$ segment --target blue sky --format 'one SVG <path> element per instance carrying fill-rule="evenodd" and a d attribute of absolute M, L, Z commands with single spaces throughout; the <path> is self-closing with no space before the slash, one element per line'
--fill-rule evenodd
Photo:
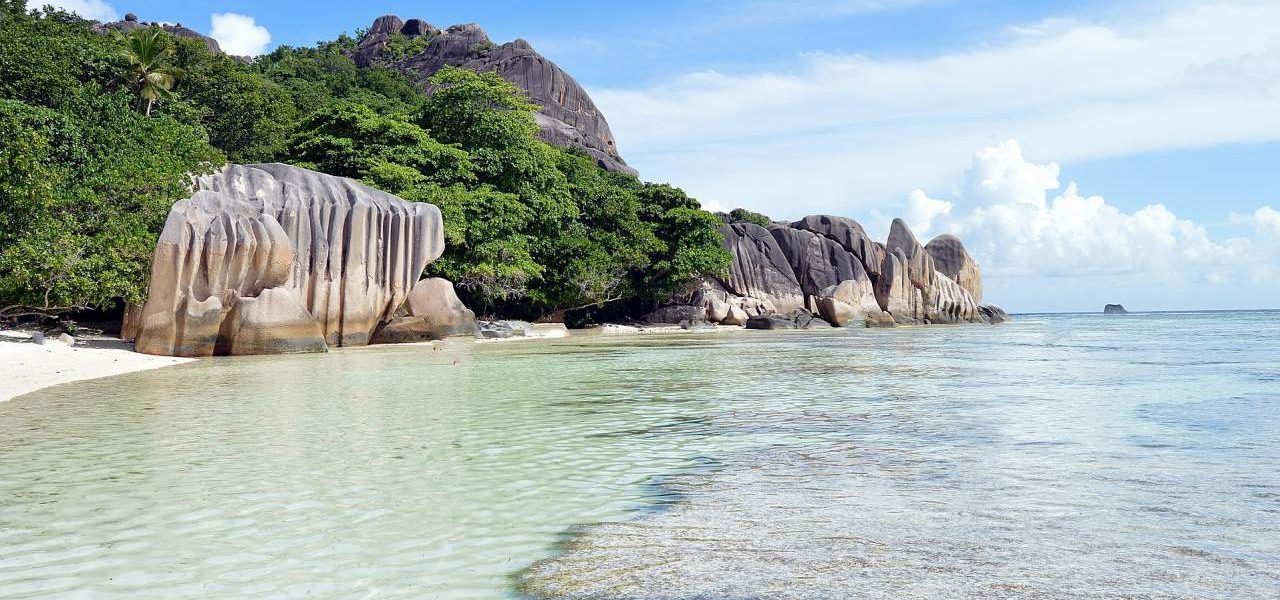
<path fill-rule="evenodd" d="M 984 266 L 993 300 L 1015 310 L 1097 310 L 1103 302 L 1120 301 L 1138 309 L 1280 308 L 1280 186 L 1280 36 L 1271 30 L 1280 19 L 1280 3 L 1267 0 L 1012 1 L 1000 0 L 791 0 L 600 2 L 305 2 L 64 0 L 84 13 L 137 13 L 145 20 L 175 21 L 209 33 L 214 13 L 245 15 L 221 20 L 223 44 L 268 48 L 279 44 L 306 45 L 367 26 L 381 13 L 422 18 L 438 26 L 477 21 L 498 43 L 522 36 L 584 83 L 609 117 L 624 156 L 645 178 L 683 186 L 711 208 L 744 206 L 789 220 L 816 211 L 854 216 L 882 235 L 891 216 L 905 215 L 923 239 L 945 231 L 960 234 Z"/>

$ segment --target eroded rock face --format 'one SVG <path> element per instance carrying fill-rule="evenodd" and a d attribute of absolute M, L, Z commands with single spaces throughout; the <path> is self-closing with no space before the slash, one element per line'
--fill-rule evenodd
<path fill-rule="evenodd" d="M 229 166 L 221 172 L 196 179 L 197 193 L 172 207 L 154 254 L 149 295 L 140 319 L 136 347 L 139 352 L 162 355 L 197 356 L 325 351 L 328 346 L 367 345 L 376 329 L 403 304 L 425 268 L 443 252 L 442 220 L 438 208 L 424 203 L 410 203 L 354 181 L 280 164 Z"/>
<path fill-rule="evenodd" d="M 936 269 L 944 275 L 957 283 L 967 291 L 976 303 L 981 304 L 983 293 L 981 271 L 977 264 L 969 255 L 960 239 L 950 234 L 945 234 L 936 237 L 926 245 L 926 250 L 933 259 Z"/>
<path fill-rule="evenodd" d="M 542 139 L 557 146 L 582 148 L 607 170 L 637 174 L 621 157 L 606 118 L 578 82 L 553 62 L 539 54 L 527 41 L 520 39 L 496 46 L 481 28 L 474 24 L 454 25 L 440 32 L 417 18 L 401 23 L 399 17 L 385 16 L 378 19 L 350 57 L 363 67 L 380 60 L 390 32 L 394 30 L 411 37 L 418 35 L 430 35 L 430 43 L 421 54 L 388 64 L 420 82 L 428 92 L 433 91 L 427 80 L 446 65 L 482 72 L 493 71 L 527 92 L 531 100 L 542 109 L 536 116 Z"/>
<path fill-rule="evenodd" d="M 753 313 L 745 304 L 743 309 L 752 314 L 783 314 L 805 307 L 804 293 L 795 275 L 788 258 L 770 231 L 756 224 L 742 222 L 723 225 L 721 229 L 725 242 L 725 247 L 733 257 L 729 278 L 722 282 L 724 289 L 736 296 L 757 300 L 759 310 Z"/>
<path fill-rule="evenodd" d="M 844 281 L 869 281 L 867 274 L 859 258 L 831 239 L 807 230 L 775 225 L 769 229 L 789 263 L 805 298 L 805 308 L 811 311 L 817 311 L 816 299 L 823 291 Z"/>
<path fill-rule="evenodd" d="M 876 297 L 873 283 L 865 275 L 863 278 L 846 280 L 837 285 L 826 289 L 817 297 L 818 312 L 825 320 L 837 327 L 856 326 L 865 326 L 869 320 L 880 319 L 883 312 Z"/>
<path fill-rule="evenodd" d="M 413 343 L 437 340 L 458 336 L 475 336 L 477 332 L 477 322 L 474 312 L 467 308 L 458 297 L 452 282 L 441 278 L 430 278 L 418 282 L 413 288 L 396 316 L 379 327 L 371 341 L 378 344 L 399 343 Z"/>
<path fill-rule="evenodd" d="M 885 245 L 871 240 L 856 220 L 815 214 L 790 224 L 775 223 L 768 228 L 745 222 L 730 222 L 721 227 L 726 248 L 733 257 L 730 276 L 724 281 L 708 279 L 675 303 L 702 306 L 710 323 L 739 324 L 751 318 L 793 314 L 797 309 L 815 313 L 834 326 L 883 327 L 897 324 L 1000 323 L 1009 317 L 996 307 L 983 307 L 970 290 L 981 292 L 981 274 L 977 265 L 954 236 L 938 236 L 929 247 L 922 246 L 903 220 L 894 219 Z M 756 318 L 753 327 L 766 326 L 766 320 Z"/>

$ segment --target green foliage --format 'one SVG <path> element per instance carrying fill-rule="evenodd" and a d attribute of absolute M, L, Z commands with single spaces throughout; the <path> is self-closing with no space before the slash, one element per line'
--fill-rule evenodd
<path fill-rule="evenodd" d="M 185 73 L 178 79 L 177 94 L 184 101 L 178 106 L 169 106 L 167 110 L 185 122 L 201 125 L 208 131 L 211 143 L 225 153 L 230 161 L 238 163 L 267 162 L 275 159 L 283 153 L 289 137 L 297 124 L 298 116 L 292 97 L 287 89 L 265 78 L 237 59 L 210 52 L 202 41 L 185 38 L 173 38 L 176 45 L 176 63 Z"/>
<path fill-rule="evenodd" d="M 729 214 L 731 222 L 748 222 L 764 227 L 768 227 L 772 225 L 772 221 L 768 216 L 742 208 L 735 208 Z"/>
<path fill-rule="evenodd" d="M 122 47 L 121 55 L 129 66 L 129 86 L 133 88 L 145 104 L 145 114 L 149 117 L 155 102 L 162 100 L 172 100 L 176 97 L 172 91 L 182 71 L 168 63 L 173 53 L 168 34 L 158 27 L 135 28 L 127 34 L 116 32 L 114 36 Z"/>
<path fill-rule="evenodd" d="M 465 301 L 484 313 L 536 317 L 589 307 L 639 307 L 667 296 L 700 277 L 724 272 L 730 258 L 721 248 L 719 220 L 678 189 L 604 171 L 584 152 L 556 148 L 539 140 L 535 103 L 498 75 L 445 67 L 430 80 L 431 96 L 401 73 L 381 66 L 358 69 L 346 55 L 357 43 L 347 36 L 308 48 L 281 47 L 251 64 L 208 51 L 203 44 L 146 27 L 116 38 L 95 33 L 85 21 L 63 12 L 28 14 L 23 0 L 0 0 L 0 307 L 99 307 L 142 297 L 155 238 L 173 201 L 189 194 L 189 174 L 210 170 L 228 157 L 235 162 L 283 161 L 336 175 L 355 178 L 409 200 L 435 204 L 443 213 L 447 250 L 429 271 L 454 281 Z M 427 37 L 390 36 L 388 61 L 419 54 L 428 42 Z"/>
<path fill-rule="evenodd" d="M 407 168 L 421 176 L 414 182 L 448 184 L 474 181 L 473 166 L 467 153 L 455 147 L 439 143 L 416 125 L 396 117 L 383 116 L 360 104 L 339 103 L 317 112 L 305 119 L 292 139 L 289 151 L 290 158 L 301 165 L 330 174 L 355 178 L 364 178 L 376 167 L 381 167 L 384 179 L 391 165 Z M 395 186 L 399 188 L 411 187 L 405 182 Z"/>
<path fill-rule="evenodd" d="M 283 46 L 256 60 L 252 68 L 272 81 L 288 90 L 299 114 L 304 117 L 331 104 L 344 101 L 363 105 L 381 114 L 412 114 L 424 100 L 424 93 L 403 74 L 382 66 L 360 69 L 344 53 L 354 48 L 355 42 L 345 36 L 337 41 L 320 44 L 313 48 L 298 48 Z"/>
<path fill-rule="evenodd" d="M 23 3 L 5 2 L 0 8 L 0 196 L 0 311 L 13 312 L 31 308 L 48 312 L 74 307 L 104 307 L 120 300 L 141 299 L 158 230 L 172 202 L 188 193 L 190 174 L 208 170 L 224 161 L 200 128 L 182 124 L 167 114 L 148 118 L 134 110 L 135 96 L 118 86 L 131 73 L 112 38 L 92 32 L 86 22 L 64 13 L 44 13 L 34 16 L 16 8 Z M 49 53 L 67 51 L 61 58 Z"/>
<path fill-rule="evenodd" d="M 425 51 L 430 42 L 431 37 L 424 35 L 411 37 L 398 32 L 389 35 L 386 46 L 382 53 L 382 59 L 388 63 L 413 57 Z"/>
<path fill-rule="evenodd" d="M 122 93 L 111 94 L 89 86 L 84 97 L 63 112 L 0 99 L 0 127 L 5 133 L 0 140 L 0 219 L 5 233 L 0 238 L 0 305 L 35 307 L 45 311 L 65 307 L 103 307 L 119 299 L 135 301 L 142 299 L 157 233 L 173 201 L 187 194 L 190 173 L 209 170 L 223 158 L 209 146 L 201 131 L 182 125 L 167 116 L 148 118 L 130 109 L 130 98 Z"/>

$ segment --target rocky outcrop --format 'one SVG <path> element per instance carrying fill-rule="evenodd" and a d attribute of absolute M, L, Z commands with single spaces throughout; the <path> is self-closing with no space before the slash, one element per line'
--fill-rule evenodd
<path fill-rule="evenodd" d="M 411 343 L 437 340 L 458 336 L 475 336 L 477 332 L 477 322 L 474 312 L 467 308 L 458 297 L 452 282 L 441 278 L 430 278 L 418 282 L 413 288 L 396 316 L 381 325 L 373 335 L 372 344 Z"/>
<path fill-rule="evenodd" d="M 444 248 L 440 210 L 427 203 L 410 203 L 354 181 L 280 164 L 229 166 L 221 172 L 196 178 L 196 194 L 173 205 L 155 250 L 149 294 L 139 322 L 136 350 L 158 355 L 197 356 L 325 351 L 328 346 L 355 346 L 369 343 L 375 331 L 405 303 L 427 264 L 439 257 Z"/>
<path fill-rule="evenodd" d="M 749 315 L 768 314 L 783 314 L 805 307 L 804 293 L 791 266 L 790 260 L 768 229 L 752 223 L 740 222 L 721 226 L 725 247 L 733 257 L 729 278 L 718 282 L 724 290 L 735 296 L 753 300 L 749 302 L 744 300 L 741 304 Z"/>
<path fill-rule="evenodd" d="M 170 34 L 179 37 L 194 39 L 201 41 L 209 51 L 216 53 L 223 53 L 216 40 L 184 26 L 180 23 L 176 24 L 156 22 L 144 23 L 139 21 L 137 15 L 130 13 L 121 21 L 113 22 L 95 25 L 95 29 L 102 34 L 112 31 L 118 31 L 126 33 L 135 29 L 149 27 L 160 27 Z"/>
<path fill-rule="evenodd" d="M 796 310 L 819 314 L 824 321 L 837 327 L 962 323 L 1002 323 L 1009 317 L 997 307 L 980 305 L 982 278 L 978 266 L 955 236 L 943 235 L 922 246 L 903 220 L 894 219 L 886 244 L 873 241 L 855 220 L 816 214 L 789 224 L 775 223 L 768 228 L 745 222 L 731 222 L 721 227 L 725 245 L 733 259 L 729 275 L 725 280 L 709 279 L 677 302 L 687 311 L 689 306 L 702 307 L 708 322 L 726 324 L 745 323 L 752 328 L 779 328 Z"/>
<path fill-rule="evenodd" d="M 1127 310 L 1120 304 L 1107 304 L 1104 308 L 1104 314 L 1109 315 L 1124 315 L 1129 314 Z"/>
<path fill-rule="evenodd" d="M 969 255 L 960 239 L 950 234 L 944 234 L 936 237 L 926 245 L 926 249 L 933 260 L 937 270 L 958 284 L 968 292 L 975 302 L 981 304 L 983 294 L 981 272 L 977 264 Z"/>
<path fill-rule="evenodd" d="M 481 28 L 474 24 L 455 25 L 441 31 L 418 19 L 403 21 L 393 15 L 379 18 L 349 55 L 358 65 L 365 66 L 380 62 L 405 73 L 423 85 L 428 92 L 432 91 L 428 79 L 445 66 L 461 67 L 478 72 L 495 72 L 527 92 L 529 97 L 542 110 L 536 115 L 542 139 L 557 146 L 581 148 L 593 157 L 601 167 L 612 171 L 636 173 L 621 157 L 606 118 L 580 84 L 556 64 L 539 54 L 527 41 L 520 39 L 496 46 Z M 415 56 L 399 59 L 384 55 L 388 38 L 395 32 L 411 37 L 428 36 L 430 40 L 425 50 Z"/>

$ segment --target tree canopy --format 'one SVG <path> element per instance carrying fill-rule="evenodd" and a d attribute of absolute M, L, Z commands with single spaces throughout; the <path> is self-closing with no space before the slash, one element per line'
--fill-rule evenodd
<path fill-rule="evenodd" d="M 538 139 L 536 108 L 520 89 L 495 74 L 445 67 L 423 87 L 383 65 L 359 68 L 344 54 L 356 45 L 348 36 L 307 48 L 282 47 L 250 63 L 209 51 L 200 41 L 174 37 L 158 28 L 137 28 L 125 36 L 101 35 L 86 21 L 62 12 L 27 12 L 23 0 L 0 0 L 0 305 L 12 311 L 109 306 L 143 298 L 153 246 L 170 204 L 190 193 L 190 175 L 212 171 L 223 163 L 280 161 L 365 182 L 409 200 L 434 203 L 444 215 L 447 250 L 428 272 L 454 281 L 463 299 L 482 313 L 539 317 L 577 311 L 642 309 L 702 277 L 726 271 L 730 257 L 721 249 L 720 220 L 678 189 L 603 170 L 584 152 L 554 147 Z"/>

